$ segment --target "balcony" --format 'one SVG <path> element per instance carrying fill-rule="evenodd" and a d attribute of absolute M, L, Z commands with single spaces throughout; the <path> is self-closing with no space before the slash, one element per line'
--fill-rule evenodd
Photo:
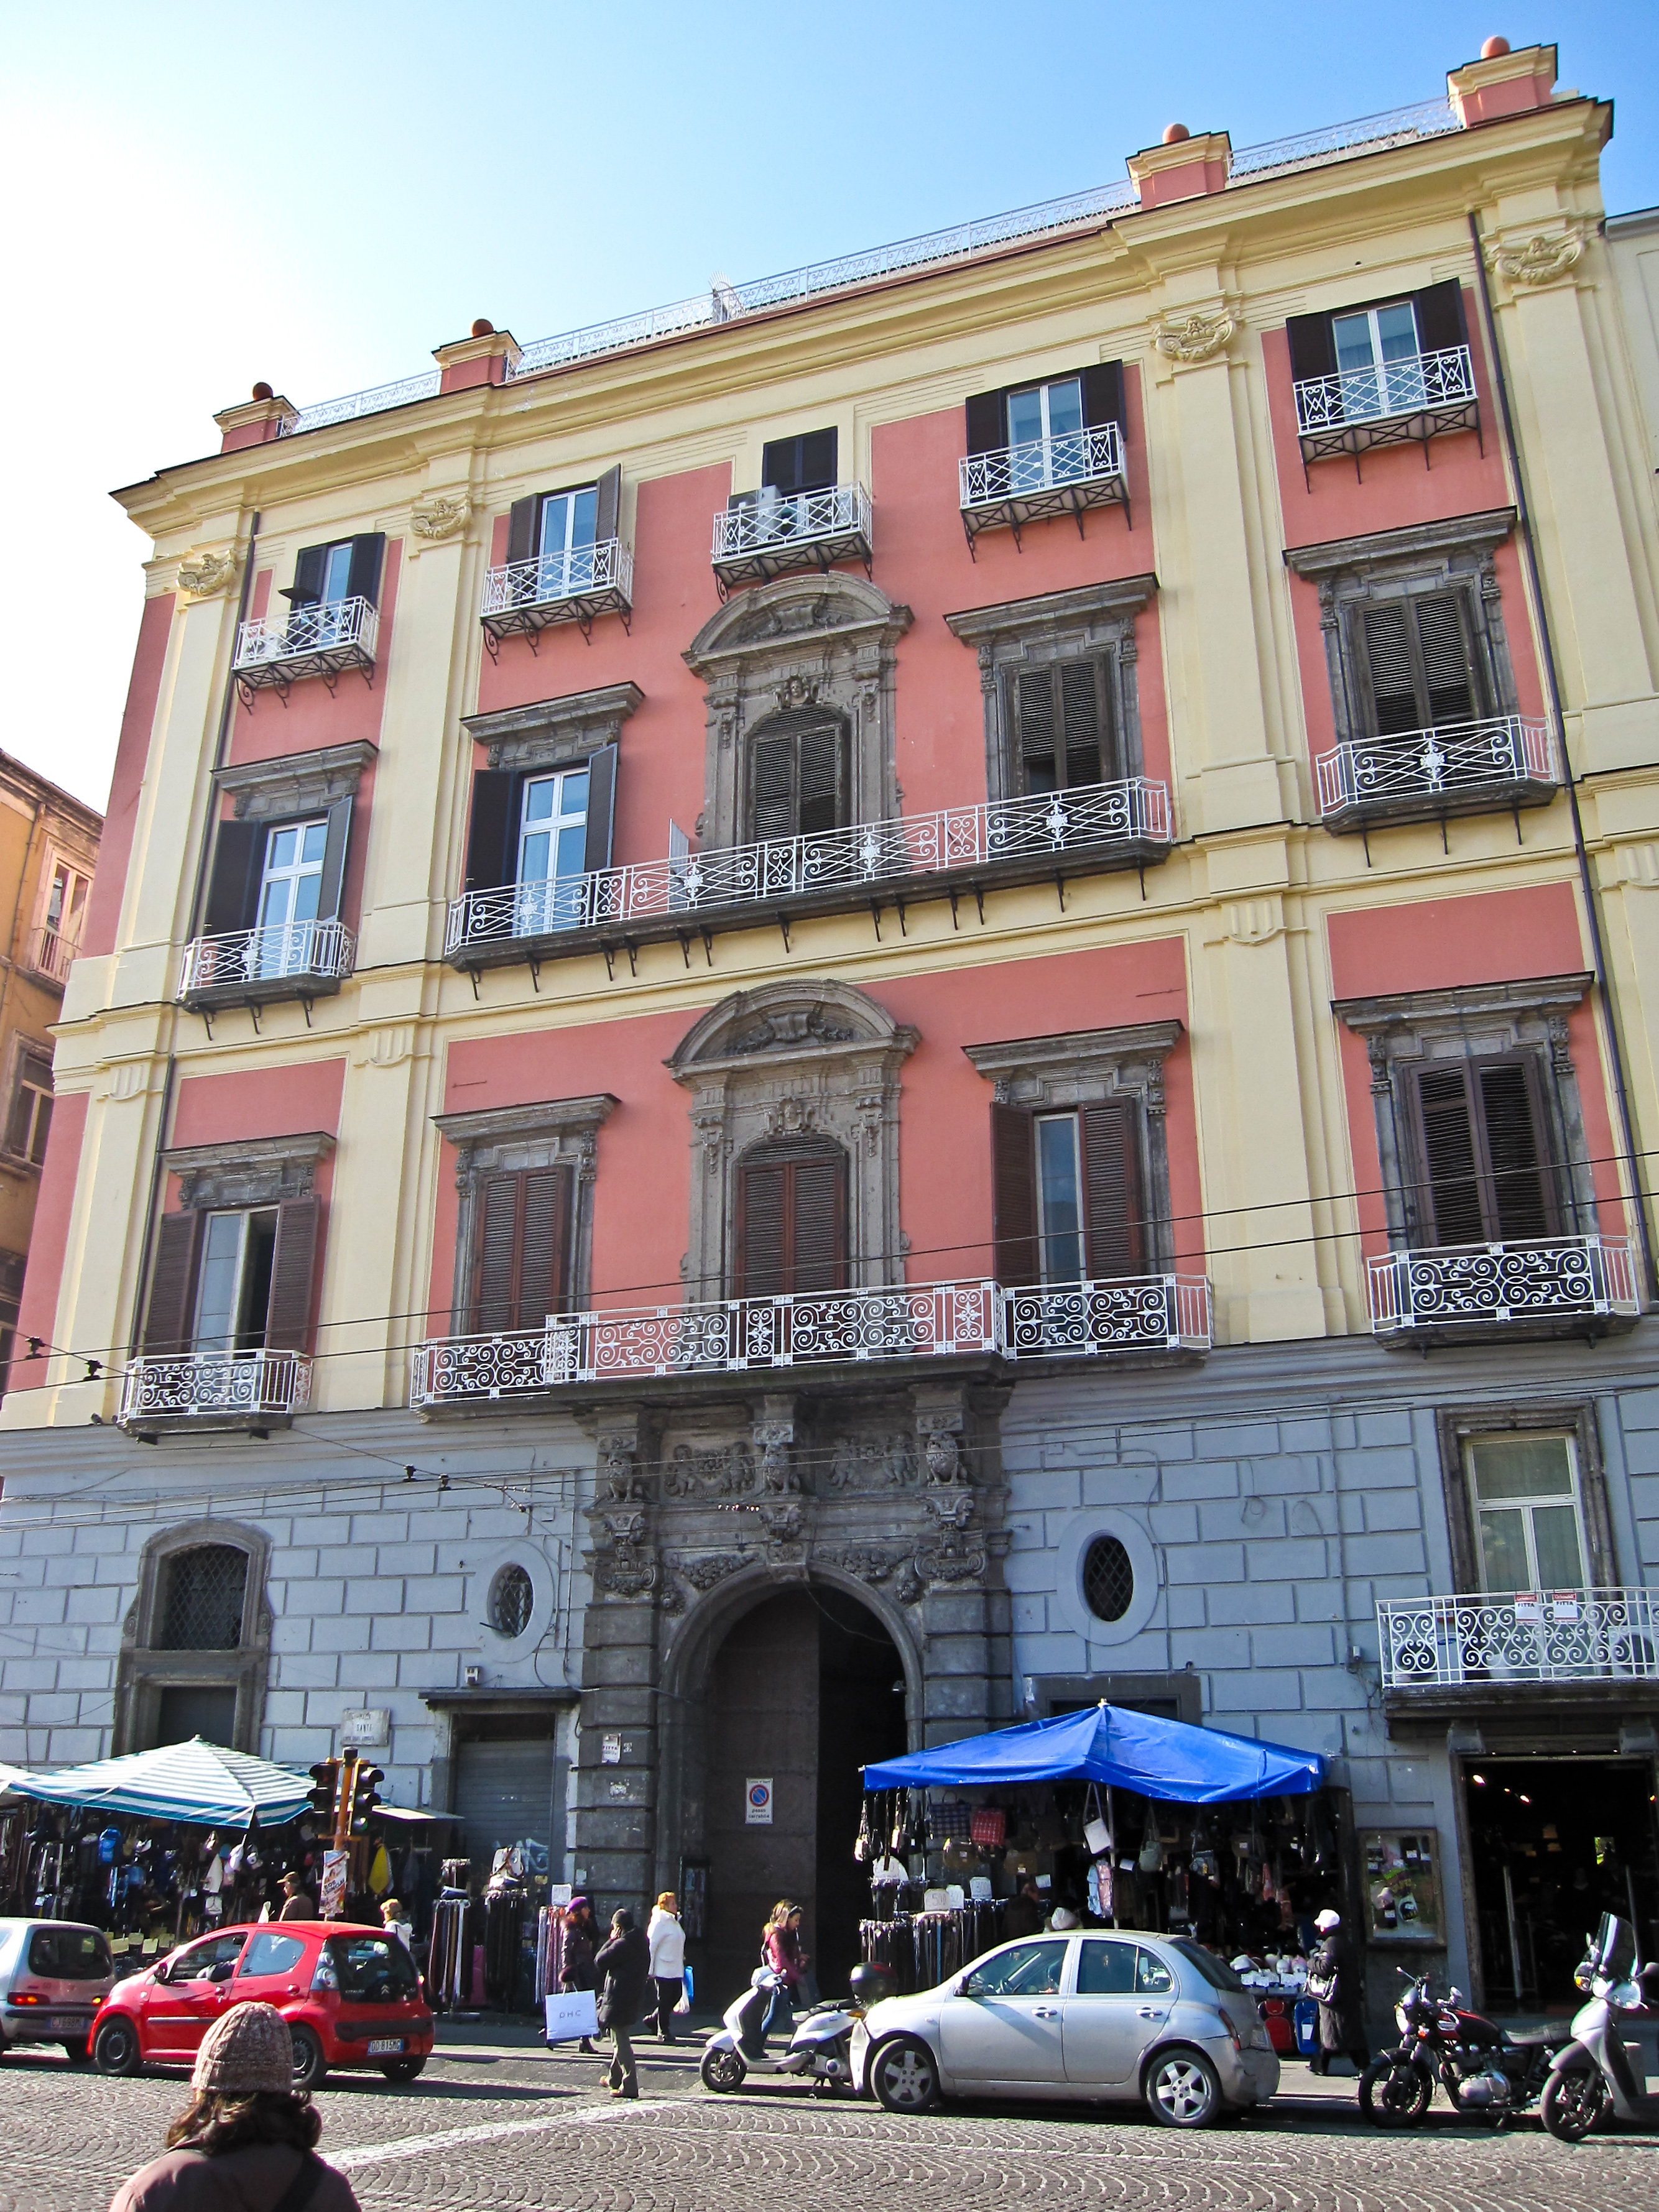
<path fill-rule="evenodd" d="M 534 652 L 540 630 L 559 623 L 574 623 L 588 639 L 596 617 L 613 611 L 621 615 L 625 629 L 630 626 L 633 571 L 631 550 L 614 538 L 592 544 L 491 568 L 486 574 L 481 613 L 487 647 L 495 658 L 502 639 L 514 635 L 527 637 Z"/>
<path fill-rule="evenodd" d="M 1462 345 L 1294 383 L 1298 439 L 1305 467 L 1313 460 L 1340 454 L 1358 455 L 1368 449 L 1421 442 L 1427 463 L 1429 441 L 1437 435 L 1472 428 L 1480 434 L 1477 392 L 1469 348 Z"/>
<path fill-rule="evenodd" d="M 294 606 L 283 621 L 258 617 L 244 622 L 239 629 L 233 674 L 245 702 L 250 705 L 257 690 L 272 688 L 284 702 L 292 683 L 319 676 L 332 693 L 341 673 L 356 669 L 372 684 L 378 632 L 378 609 L 362 595 L 339 600 Z"/>
<path fill-rule="evenodd" d="M 1103 868 L 1143 866 L 1167 856 L 1172 838 L 1169 789 L 1159 781 L 1135 778 L 846 828 L 811 836 L 686 854 L 576 877 L 471 892 L 449 905 L 444 957 L 463 970 L 592 950 L 593 937 L 623 945 L 707 931 L 717 918 L 728 926 L 870 904 L 892 903 L 902 917 L 907 900 L 976 892 L 988 881 L 1015 882 Z"/>
<path fill-rule="evenodd" d="M 118 1425 L 131 1433 L 218 1429 L 258 1430 L 288 1424 L 309 1402 L 313 1362 L 301 1354 L 261 1350 L 243 1352 L 222 1352 L 136 1359 L 124 1375 Z"/>
<path fill-rule="evenodd" d="M 869 572 L 872 557 L 872 502 L 863 485 L 855 483 L 793 495 L 782 494 L 769 487 L 740 497 L 714 517 L 712 557 L 716 582 L 723 599 L 737 583 L 765 581 L 788 572 L 806 568 L 826 570 L 837 562 L 859 560 Z"/>
<path fill-rule="evenodd" d="M 1549 726 L 1514 716 L 1497 716 L 1426 730 L 1345 743 L 1317 757 L 1314 763 L 1322 822 L 1334 833 L 1364 827 L 1376 821 L 1443 820 L 1450 815 L 1548 804 L 1561 781 Z"/>
<path fill-rule="evenodd" d="M 428 1340 L 412 1356 L 410 1405 L 422 1413 L 533 1399 L 563 1388 L 876 1364 L 970 1356 L 1015 1363 L 1141 1352 L 1202 1354 L 1211 1343 L 1211 1298 L 1206 1279 L 1168 1276 L 1011 1291 L 987 1280 L 886 1287 L 550 1316 L 543 1330 Z"/>
<path fill-rule="evenodd" d="M 36 975 L 46 978 L 61 989 L 66 983 L 70 969 L 78 952 L 78 944 L 46 925 L 34 930 L 29 941 L 28 964 Z"/>
<path fill-rule="evenodd" d="M 1485 1336 L 1501 1329 L 1517 1335 L 1607 1334 L 1632 1327 L 1641 1308 L 1632 1246 L 1627 1238 L 1579 1236 L 1556 1239 L 1397 1251 L 1369 1260 L 1368 1274 L 1370 1320 L 1376 1334 L 1396 1344 Z"/>
<path fill-rule="evenodd" d="M 1127 513 L 1128 490 L 1119 425 L 1110 422 L 1064 434 L 968 456 L 959 461 L 959 501 L 970 555 L 977 536 L 990 529 L 1009 527 L 1018 546 L 1021 528 L 1026 522 L 1071 514 L 1083 535 L 1083 514 L 1088 508 L 1121 504 Z"/>
<path fill-rule="evenodd" d="M 310 1000 L 335 993 L 353 970 L 355 947 L 352 935 L 338 921 L 311 921 L 234 932 L 191 940 L 185 949 L 178 994 L 182 1003 L 198 1012 L 225 1005 L 256 1005 L 283 999 Z"/>
<path fill-rule="evenodd" d="M 1616 1708 L 1630 1700 L 1634 1685 L 1659 1686 L 1659 1593 L 1649 1589 L 1607 1588 L 1378 1601 L 1377 1610 L 1382 1688 L 1393 1710 L 1468 1710 L 1553 1693 L 1554 1700 L 1596 1698 Z"/>

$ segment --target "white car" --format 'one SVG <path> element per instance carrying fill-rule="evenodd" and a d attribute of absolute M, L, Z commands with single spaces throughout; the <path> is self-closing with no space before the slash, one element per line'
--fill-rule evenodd
<path fill-rule="evenodd" d="M 114 1984 L 114 1969 L 108 1940 L 100 1929 L 82 1923 L 34 1919 L 0 1918 L 0 2053 L 21 2044 L 59 2043 L 75 2064 L 87 2062 L 88 2033 L 94 2014 Z"/>
<path fill-rule="evenodd" d="M 1229 1966 L 1188 1939 L 1139 1934 L 1086 1931 L 1040 1936 L 999 1947 L 932 1990 L 881 2001 L 858 2023 L 851 2049 L 854 2084 L 896 2113 L 925 2112 L 944 2096 L 1139 2101 L 1164 2124 L 1191 2129 L 1268 2099 L 1279 2086 L 1279 2067 L 1254 1998 Z"/>

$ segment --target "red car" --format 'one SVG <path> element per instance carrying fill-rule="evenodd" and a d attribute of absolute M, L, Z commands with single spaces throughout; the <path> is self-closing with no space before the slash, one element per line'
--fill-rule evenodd
<path fill-rule="evenodd" d="M 290 1921 L 231 1927 L 179 1948 L 152 1968 L 116 1984 L 94 2019 L 89 2041 L 94 2062 L 106 2074 L 132 2074 L 147 2062 L 189 2065 L 212 2023 L 239 2002 L 260 2001 L 275 2005 L 289 2023 L 293 2041 L 295 2087 L 315 2090 L 331 2068 L 377 2068 L 389 2081 L 407 2081 L 419 2075 L 433 2047 L 434 2020 L 410 1953 L 381 1928 L 334 1923 Z"/>

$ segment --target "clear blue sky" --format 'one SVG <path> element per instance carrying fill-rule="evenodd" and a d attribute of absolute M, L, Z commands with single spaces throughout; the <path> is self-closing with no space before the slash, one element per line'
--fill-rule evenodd
<path fill-rule="evenodd" d="M 1171 120 L 1230 131 L 1236 148 L 1435 95 L 1490 32 L 1559 44 L 1562 82 L 1617 103 L 1603 185 L 1611 211 L 1659 204 L 1659 5 L 1614 0 L 1516 13 L 1509 0 L 1393 0 L 1384 8 L 1180 4 L 1138 9 L 1058 1 L 844 0 L 836 7 L 618 0 L 268 6 L 70 3 L 7 12 L 0 171 L 8 212 L 0 262 L 10 329 L 1 373 L 13 521 L 0 546 L 9 699 L 0 744 L 101 804 L 137 617 L 145 543 L 105 497 L 107 489 L 213 446 L 212 410 L 240 399 L 260 376 L 301 404 L 416 371 L 481 313 L 526 340 L 700 289 L 717 270 L 738 280 L 1110 179 Z"/>

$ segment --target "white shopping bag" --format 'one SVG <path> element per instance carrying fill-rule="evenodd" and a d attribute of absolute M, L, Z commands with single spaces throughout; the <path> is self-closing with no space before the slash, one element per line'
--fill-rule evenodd
<path fill-rule="evenodd" d="M 546 2022 L 546 2040 L 550 2043 L 597 2036 L 598 2033 L 596 1994 L 592 1990 L 565 1992 L 549 1992 L 545 1998 Z"/>

